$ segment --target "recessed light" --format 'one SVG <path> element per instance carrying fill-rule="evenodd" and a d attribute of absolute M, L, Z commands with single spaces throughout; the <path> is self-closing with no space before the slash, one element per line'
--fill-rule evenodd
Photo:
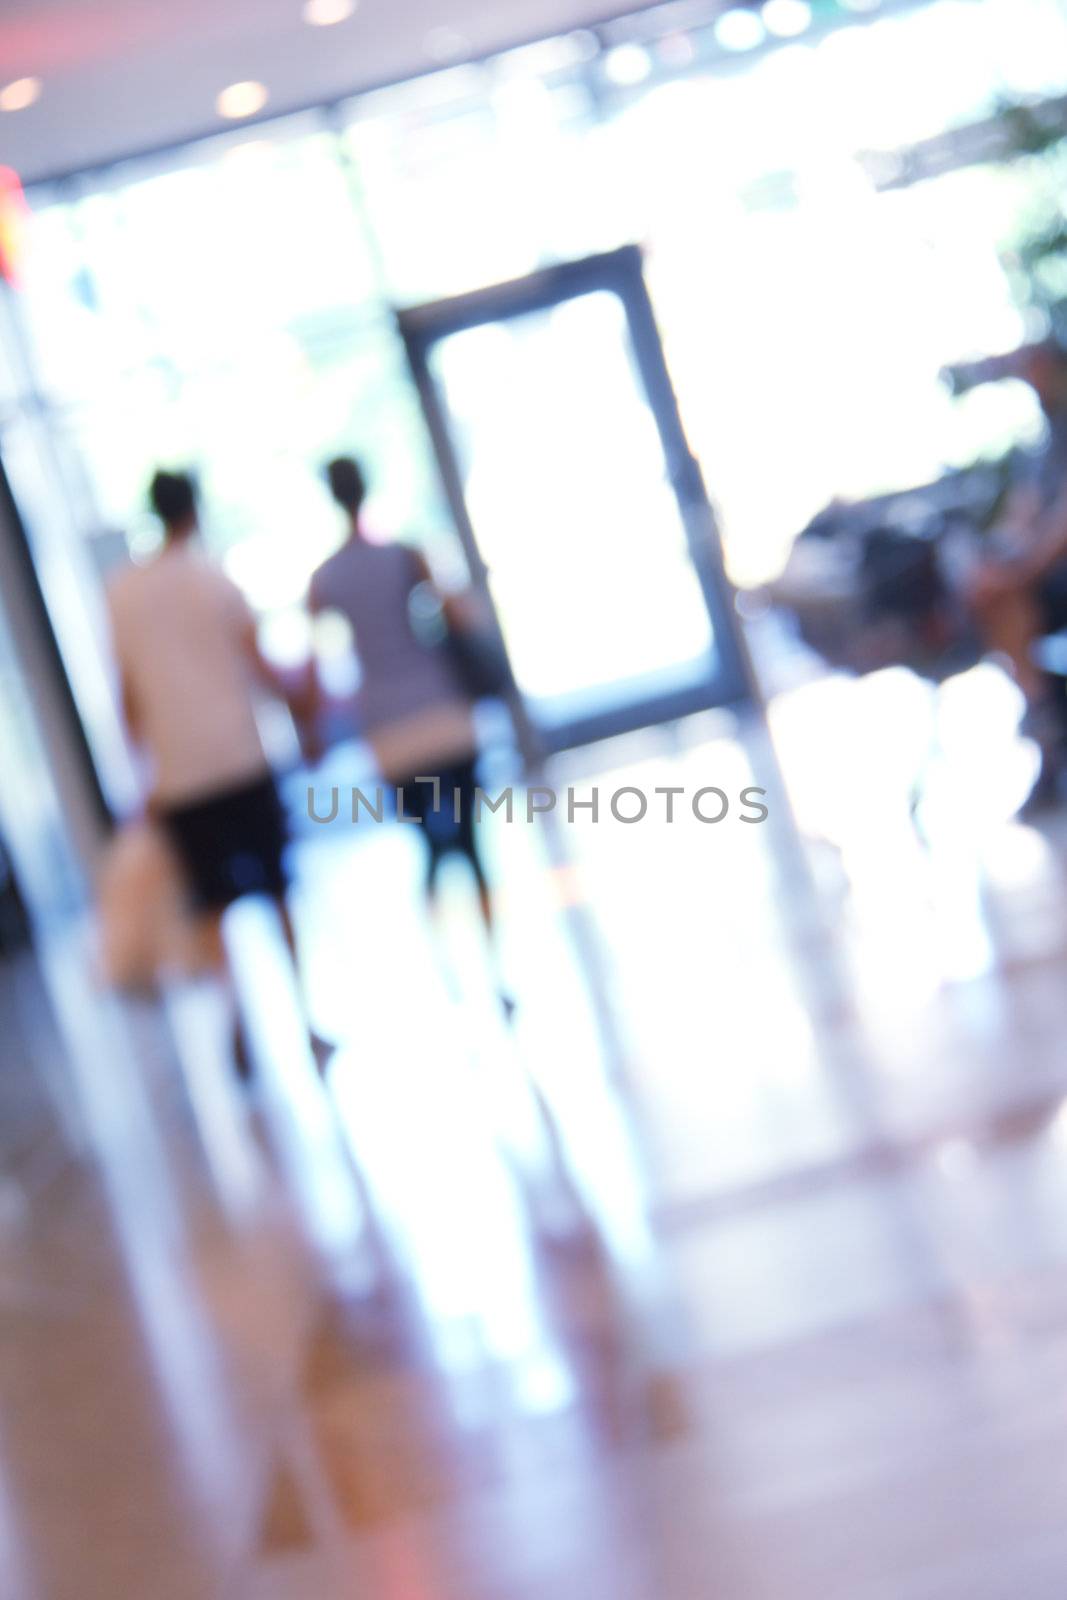
<path fill-rule="evenodd" d="M 881 0 L 838 0 L 844 9 L 859 13 L 868 13 L 877 10 L 881 4 Z"/>
<path fill-rule="evenodd" d="M 732 51 L 744 51 L 755 48 L 764 42 L 766 35 L 764 25 L 759 15 L 753 11 L 737 7 L 722 13 L 716 22 L 714 28 L 716 39 L 722 48 Z"/>
<path fill-rule="evenodd" d="M 244 81 L 230 85 L 219 93 L 216 102 L 216 108 L 219 115 L 228 119 L 239 120 L 253 115 L 264 107 L 268 98 L 268 92 L 264 85 L 255 81 Z"/>
<path fill-rule="evenodd" d="M 761 17 L 769 32 L 780 37 L 795 37 L 805 32 L 812 22 L 812 10 L 809 0 L 767 0 L 761 10 Z"/>
<path fill-rule="evenodd" d="M 357 7 L 358 0 L 304 0 L 302 11 L 303 20 L 309 25 L 325 27 L 339 24 L 352 16 Z"/>
<path fill-rule="evenodd" d="M 651 75 L 652 63 L 648 53 L 640 44 L 628 43 L 617 46 L 604 57 L 604 72 L 609 81 L 620 86 L 634 86 L 644 81 Z"/>
<path fill-rule="evenodd" d="M 15 112 L 31 107 L 40 97 L 42 90 L 41 79 L 34 77 L 24 77 L 10 83 L 0 89 L 0 111 Z"/>

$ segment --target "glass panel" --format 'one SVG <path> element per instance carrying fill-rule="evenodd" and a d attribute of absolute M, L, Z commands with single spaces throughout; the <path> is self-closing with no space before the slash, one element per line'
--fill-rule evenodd
<path fill-rule="evenodd" d="M 1025 391 L 1002 386 L 954 403 L 938 377 L 944 363 L 1012 346 L 1028 334 L 1001 263 L 1018 238 L 1018 218 L 1044 182 L 1038 161 L 955 172 L 900 193 L 878 193 L 857 153 L 891 150 L 992 112 L 1005 98 L 1061 92 L 1067 83 L 1067 9 L 1062 0 L 964 0 L 864 10 L 813 0 L 811 26 L 793 38 L 731 52 L 712 5 L 661 5 L 477 65 L 459 66 L 349 102 L 345 165 L 317 116 L 304 114 L 114 168 L 70 186 L 34 189 L 24 288 L 16 298 L 36 350 L 37 383 L 87 463 L 83 520 L 143 533 L 144 483 L 158 458 L 197 466 L 212 504 L 212 541 L 280 605 L 338 533 L 317 472 L 323 456 L 345 447 L 368 454 L 382 524 L 437 545 L 435 561 L 454 564 L 419 418 L 389 319 L 390 306 L 438 298 L 636 239 L 644 240 L 658 318 L 693 445 L 716 497 L 733 577 L 751 585 L 778 572 L 797 529 L 829 499 L 907 486 L 977 454 L 1031 439 L 1040 421 Z"/>
<path fill-rule="evenodd" d="M 107 798 L 120 813 L 134 801 L 136 792 L 118 717 L 106 650 L 106 628 L 102 591 L 92 564 L 91 545 L 78 539 L 69 503 L 62 489 L 64 462 L 38 418 L 15 417 L 3 431 L 4 465 L 25 531 L 62 660 Z"/>
<path fill-rule="evenodd" d="M 147 481 L 159 463 L 193 467 L 204 489 L 206 537 L 257 606 L 269 611 L 299 604 L 312 569 L 340 538 L 340 521 L 323 485 L 321 466 L 331 455 L 355 450 L 368 464 L 376 524 L 424 543 L 443 568 L 457 565 L 455 548 L 393 319 L 377 293 L 373 256 L 333 138 L 300 120 L 262 135 L 241 135 L 184 153 L 184 165 L 133 162 L 115 170 L 104 189 L 68 205 L 46 196 L 33 217 L 34 270 L 25 304 L 42 374 L 62 435 L 85 460 L 92 521 L 123 529 L 135 550 L 150 545 L 157 533 L 145 503 Z"/>
<path fill-rule="evenodd" d="M 39 913 L 73 901 L 77 882 L 66 829 L 26 687 L 9 634 L 7 620 L 0 605 L 0 769 L 5 775 L 0 790 L 0 851 L 10 857 L 22 896 Z"/>
<path fill-rule="evenodd" d="M 615 124 L 614 133 L 630 154 L 636 237 L 651 240 L 647 270 L 663 341 L 693 448 L 702 463 L 724 526 L 730 575 L 743 586 L 765 582 L 780 570 L 797 531 L 833 497 L 854 498 L 930 481 L 945 469 L 1030 439 L 1039 420 L 1029 394 L 1003 385 L 958 403 L 939 375 L 948 363 L 1016 347 L 1028 333 L 1001 259 L 1037 179 L 1026 164 L 969 168 L 899 191 L 877 193 L 849 152 L 814 116 L 797 121 L 799 87 L 790 76 L 811 65 L 781 51 L 735 85 L 736 95 L 706 96 L 697 80 L 647 97 Z M 779 91 L 775 101 L 766 87 L 773 66 Z M 829 96 L 829 77 L 819 82 L 818 105 Z M 707 148 L 718 151 L 714 172 L 706 171 Z M 773 105 L 793 110 L 781 123 Z M 802 126 L 787 142 L 782 130 Z"/>
<path fill-rule="evenodd" d="M 595 104 L 581 74 L 582 48 L 571 45 L 558 58 L 567 67 L 544 76 L 529 70 L 539 57 L 505 59 L 486 69 L 449 76 L 457 97 L 443 100 L 432 79 L 370 97 L 361 103 L 346 139 L 359 171 L 364 204 L 378 243 L 384 284 L 397 303 L 412 304 L 523 275 L 548 261 L 581 256 L 630 238 L 614 200 L 620 178 L 599 168 Z M 556 40 L 557 51 L 570 41 Z"/>
<path fill-rule="evenodd" d="M 654 420 L 632 361 L 625 308 L 616 295 L 599 291 L 542 311 L 452 335 L 434 347 L 432 364 L 452 415 L 467 502 L 519 683 L 537 719 L 549 727 L 708 681 L 714 669 L 713 635 Z"/>

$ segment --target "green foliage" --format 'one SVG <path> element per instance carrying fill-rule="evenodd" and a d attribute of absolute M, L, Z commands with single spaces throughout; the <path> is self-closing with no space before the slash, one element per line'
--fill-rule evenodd
<path fill-rule="evenodd" d="M 1019 218 L 1016 231 L 1007 243 L 1004 265 L 1020 308 L 1036 314 L 1059 340 L 1067 344 L 1067 127 L 1063 102 L 1042 105 L 1004 104 L 998 113 L 1007 134 L 1004 161 L 1026 160 L 1032 180 L 1030 196 Z"/>

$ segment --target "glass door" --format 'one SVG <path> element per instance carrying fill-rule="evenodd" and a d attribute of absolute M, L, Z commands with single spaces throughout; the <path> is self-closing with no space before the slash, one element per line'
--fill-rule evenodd
<path fill-rule="evenodd" d="M 528 722 L 541 749 L 554 750 L 747 697 L 748 677 L 731 594 L 724 577 L 717 534 L 698 466 L 688 449 L 647 295 L 639 251 L 632 247 L 400 314 L 400 323 L 448 496 L 475 578 L 493 602 Z"/>

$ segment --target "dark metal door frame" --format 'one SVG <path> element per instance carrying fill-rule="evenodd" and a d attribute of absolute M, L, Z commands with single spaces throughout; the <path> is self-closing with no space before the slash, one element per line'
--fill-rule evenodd
<path fill-rule="evenodd" d="M 751 669 L 734 602 L 734 593 L 724 570 L 719 532 L 699 464 L 689 447 L 644 276 L 641 249 L 632 244 L 618 250 L 556 265 L 519 279 L 397 312 L 397 320 L 428 428 L 445 494 L 469 565 L 473 584 L 492 604 L 487 570 L 465 499 L 461 474 L 444 399 L 429 364 L 433 347 L 455 333 L 533 313 L 601 290 L 617 294 L 626 313 L 635 363 L 652 410 L 683 521 L 689 551 L 713 627 L 717 672 L 702 686 L 632 703 L 616 711 L 574 720 L 550 747 L 566 748 L 715 706 L 745 706 L 755 699 Z M 518 706 L 519 736 L 527 754 L 543 753 L 545 740 Z"/>

